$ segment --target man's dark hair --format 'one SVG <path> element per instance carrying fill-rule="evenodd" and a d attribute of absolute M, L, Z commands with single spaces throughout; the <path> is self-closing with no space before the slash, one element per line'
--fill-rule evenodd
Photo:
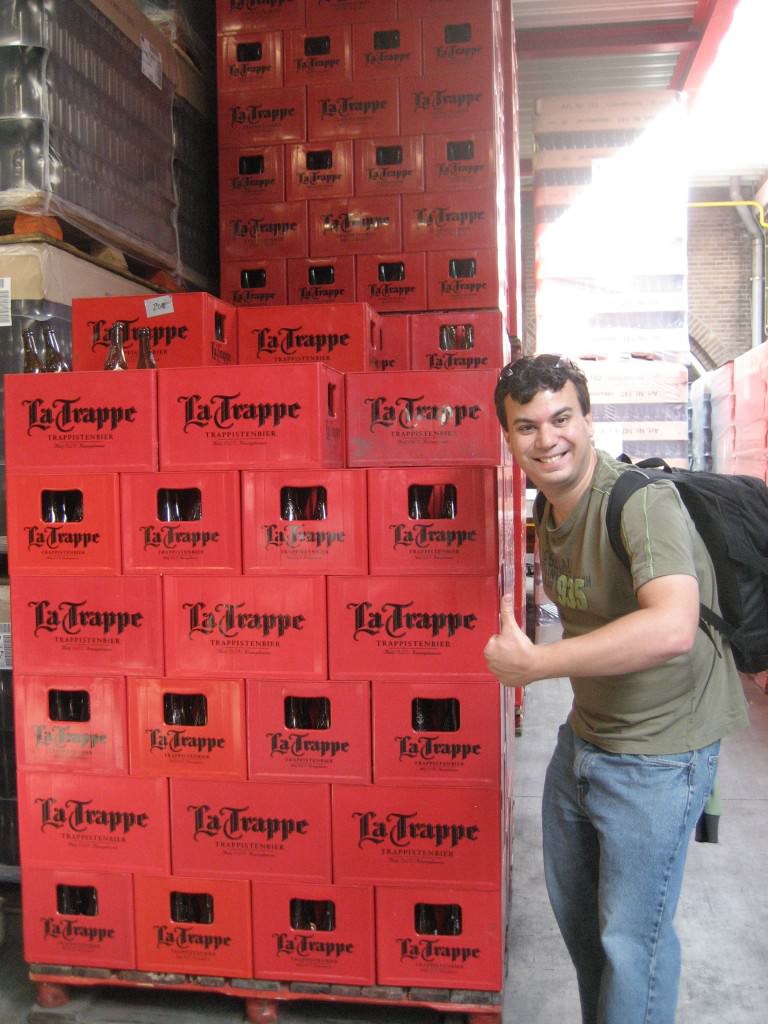
<path fill-rule="evenodd" d="M 551 354 L 544 354 L 534 357 L 524 357 L 508 364 L 501 370 L 494 394 L 495 407 L 502 429 L 507 430 L 506 412 L 504 401 L 508 395 L 516 402 L 524 405 L 531 401 L 539 391 L 547 390 L 554 392 L 560 392 L 569 380 L 576 388 L 581 411 L 585 416 L 589 413 L 591 405 L 587 381 L 583 372 L 567 358 Z"/>

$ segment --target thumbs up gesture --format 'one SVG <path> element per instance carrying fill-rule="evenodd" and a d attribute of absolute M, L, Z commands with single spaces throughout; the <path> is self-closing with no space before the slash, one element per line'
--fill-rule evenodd
<path fill-rule="evenodd" d="M 533 663 L 535 655 L 535 646 L 517 624 L 511 595 L 505 594 L 501 601 L 501 632 L 490 637 L 483 651 L 489 671 L 504 685 L 517 686 L 526 684 L 540 677 L 536 675 Z"/>

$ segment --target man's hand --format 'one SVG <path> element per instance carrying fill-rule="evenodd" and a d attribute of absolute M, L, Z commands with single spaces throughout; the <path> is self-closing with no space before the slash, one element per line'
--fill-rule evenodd
<path fill-rule="evenodd" d="M 501 634 L 491 635 L 483 651 L 489 671 L 504 685 L 518 686 L 527 684 L 537 678 L 533 663 L 535 655 L 535 646 L 518 626 L 514 613 L 513 598 L 509 595 L 503 595 L 501 602 Z"/>

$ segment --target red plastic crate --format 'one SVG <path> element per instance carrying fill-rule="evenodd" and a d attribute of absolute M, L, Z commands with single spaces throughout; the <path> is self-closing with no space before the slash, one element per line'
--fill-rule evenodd
<path fill-rule="evenodd" d="M 71 868 L 121 872 L 137 871 L 146 874 L 164 874 L 170 871 L 168 784 L 167 779 L 141 779 L 107 775 L 21 770 L 19 774 L 19 831 L 22 862 L 25 866 L 60 869 L 63 863 Z"/>
<path fill-rule="evenodd" d="M 434 576 L 413 577 L 333 577 L 328 579 L 328 614 L 330 679 L 365 679 L 458 681 L 488 681 L 492 679 L 482 656 L 482 650 L 488 638 L 498 631 L 498 588 L 496 576 Z"/>
<path fill-rule="evenodd" d="M 178 573 L 235 574 L 241 571 L 240 480 L 238 472 L 189 472 L 144 474 L 122 474 L 121 479 L 121 516 L 123 536 L 123 571 L 128 574 Z"/>
<path fill-rule="evenodd" d="M 307 138 L 307 100 L 305 86 L 285 86 L 271 89 L 250 88 L 219 95 L 217 106 L 218 140 L 220 149 L 249 147 L 261 144 L 276 144 L 282 142 L 301 142 Z"/>
<path fill-rule="evenodd" d="M 316 259 L 296 259 L 287 261 L 287 303 L 293 304 L 344 303 L 356 301 L 355 260 L 354 256 L 336 256 Z"/>
<path fill-rule="evenodd" d="M 23 889 L 22 917 L 25 960 L 31 963 L 132 970 L 136 967 L 133 887 L 130 877 L 93 870 L 53 869 L 34 868 L 24 865 L 22 872 Z"/>
<path fill-rule="evenodd" d="M 401 681 L 397 682 L 375 680 L 372 685 L 373 779 L 376 784 L 407 786 L 443 786 L 447 785 L 498 788 L 501 781 L 501 692 L 496 681 L 485 684 L 457 682 L 449 683 Z"/>
<path fill-rule="evenodd" d="M 244 89 L 261 88 L 273 89 L 283 85 L 283 37 L 281 31 L 250 30 L 231 34 L 220 34 L 218 38 L 217 59 L 217 90 L 219 95 L 229 92 L 239 92 Z"/>
<path fill-rule="evenodd" d="M 353 66 L 352 77 L 356 79 L 372 79 L 422 74 L 422 39 L 420 22 L 401 20 L 394 17 L 385 21 L 379 12 L 375 12 L 373 20 L 353 25 Z"/>
<path fill-rule="evenodd" d="M 285 178 L 284 147 L 280 145 L 260 145 L 235 148 L 219 148 L 218 167 L 219 205 L 227 206 L 253 202 L 268 203 L 277 203 L 285 201 Z"/>
<path fill-rule="evenodd" d="M 379 312 L 386 312 L 424 309 L 427 301 L 426 254 L 413 252 L 381 253 L 356 256 L 357 295 Z"/>
<path fill-rule="evenodd" d="M 314 199 L 351 196 L 353 192 L 353 144 L 351 140 L 329 140 L 324 143 L 298 143 L 286 147 L 286 192 L 289 200 Z"/>
<path fill-rule="evenodd" d="M 280 782 L 223 782 L 172 779 L 170 784 L 174 875 L 204 874 L 210 877 L 240 877 L 269 882 L 292 881 L 331 882 L 330 786 L 319 783 Z"/>
<path fill-rule="evenodd" d="M 345 24 L 324 24 L 320 26 L 292 30 L 284 34 L 285 46 L 285 85 L 298 85 L 349 79 L 352 74 L 352 47 L 351 28 Z"/>
<path fill-rule="evenodd" d="M 15 737 L 17 763 L 20 767 L 86 773 L 128 774 L 126 686 L 124 677 L 79 675 L 36 676 L 17 674 L 14 679 Z"/>
<path fill-rule="evenodd" d="M 499 540 L 495 510 L 497 506 L 496 470 L 489 467 L 456 467 L 446 468 L 423 467 L 379 468 L 368 471 L 369 562 L 371 575 L 478 574 L 494 575 L 499 569 Z"/>
<path fill-rule="evenodd" d="M 162 674 L 163 665 L 162 616 L 160 578 L 147 576 L 88 577 L 87 576 L 20 576 L 14 578 L 11 593 L 14 667 L 19 673 L 33 674 L 84 673 L 92 675 L 145 672 Z"/>
<path fill-rule="evenodd" d="M 279 885 L 256 883 L 252 886 L 252 915 L 254 926 L 254 978 L 315 981 L 325 984 L 372 985 L 375 977 L 373 891 L 371 887 L 355 886 L 315 885 L 298 883 Z M 316 912 L 320 920 L 320 929 L 310 920 L 311 914 L 306 915 L 306 925 L 301 913 L 305 909 Z M 294 901 L 301 901 L 304 905 L 295 906 Z"/>
<path fill-rule="evenodd" d="M 357 195 L 403 194 L 413 192 L 424 192 L 424 141 L 421 135 L 412 136 L 382 137 L 356 140 L 354 144 L 355 160 L 355 191 Z"/>
<path fill-rule="evenodd" d="M 372 81 L 345 81 L 307 86 L 307 123 L 308 137 L 313 140 L 320 140 L 398 135 L 400 130 L 398 81 L 376 79 Z"/>
<path fill-rule="evenodd" d="M 164 581 L 164 615 L 167 676 L 196 678 L 205 673 L 227 677 L 243 677 L 314 680 L 327 678 L 325 579 L 321 576 L 239 577 L 165 576 Z"/>
<path fill-rule="evenodd" d="M 504 934 L 501 893 L 458 887 L 435 886 L 427 884 L 399 888 L 376 888 L 377 982 L 382 985 L 498 991 L 503 987 Z M 443 934 L 434 934 L 433 927 L 444 928 Z"/>
<path fill-rule="evenodd" d="M 437 373 L 422 370 L 394 373 L 351 373 L 346 376 L 348 449 L 347 462 L 350 467 L 371 466 L 414 466 L 477 465 L 496 466 L 500 461 L 501 437 L 493 399 L 497 373 L 492 370 L 468 370 L 463 373 Z"/>
<path fill-rule="evenodd" d="M 102 370 L 110 345 L 109 329 L 117 319 L 126 323 L 125 353 L 128 363 L 133 368 L 138 358 L 138 333 L 141 328 L 149 328 L 153 353 L 158 367 L 181 366 L 224 365 L 237 363 L 236 330 L 236 312 L 230 304 L 206 292 L 182 293 L 163 295 L 113 296 L 94 298 L 74 298 L 72 306 L 73 361 L 76 370 Z"/>
<path fill-rule="evenodd" d="M 450 885 L 469 885 L 484 889 L 500 889 L 502 850 L 500 793 L 493 789 L 446 787 L 414 787 L 333 785 L 332 790 L 333 851 L 334 881 L 345 884 L 374 884 L 386 886 L 419 883 Z"/>
<path fill-rule="evenodd" d="M 9 473 L 7 477 L 7 540 L 10 572 L 14 575 L 82 574 L 89 575 L 115 575 L 121 571 L 119 494 L 117 474 L 64 474 L 26 475 Z"/>
<path fill-rule="evenodd" d="M 280 574 L 308 575 L 366 574 L 368 570 L 368 540 L 365 472 L 359 470 L 287 471 L 244 472 L 242 476 L 243 573 L 259 575 Z M 324 518 L 313 518 L 324 513 Z M 297 507 L 300 498 L 302 507 Z"/>
<path fill-rule="evenodd" d="M 243 680 L 207 678 L 189 680 L 138 677 L 128 679 L 127 690 L 130 769 L 131 776 L 246 779 L 245 696 Z"/>
<path fill-rule="evenodd" d="M 213 879 L 202 873 L 197 877 L 179 878 L 170 876 L 155 878 L 135 877 L 136 963 L 140 971 L 180 973 L 197 976 L 250 977 L 252 973 L 252 941 L 249 885 L 247 881 Z M 189 903 L 202 905 L 203 915 L 211 920 L 179 920 L 174 917 L 174 907 L 183 912 L 178 916 L 184 917 Z"/>
<path fill-rule="evenodd" d="M 249 776 L 254 781 L 274 780 L 315 782 L 319 781 L 365 783 L 371 780 L 371 696 L 369 682 L 327 682 L 305 683 L 247 680 Z"/>
<path fill-rule="evenodd" d="M 223 261 L 220 266 L 221 286 L 222 295 L 226 297 L 229 302 L 238 307 L 245 305 L 264 306 L 284 304 L 287 300 L 286 259 L 265 260 L 257 258 L 234 261 Z"/>

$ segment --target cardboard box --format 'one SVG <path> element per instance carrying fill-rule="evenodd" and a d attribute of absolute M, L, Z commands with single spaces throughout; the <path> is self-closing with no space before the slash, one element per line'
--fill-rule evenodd
<path fill-rule="evenodd" d="M 377 253 L 398 252 L 402 247 L 400 198 L 396 196 L 363 196 L 359 197 L 319 199 L 309 202 L 309 251 L 314 258 L 344 254 Z"/>
<path fill-rule="evenodd" d="M 497 508 L 496 471 L 491 467 L 457 467 L 448 468 L 379 468 L 368 471 L 368 514 L 370 571 L 372 575 L 477 574 L 493 575 L 498 571 L 499 543 L 496 512 Z"/>
<path fill-rule="evenodd" d="M 284 149 L 283 145 L 260 145 L 235 148 L 220 148 L 218 156 L 219 206 L 241 205 L 253 201 L 263 203 L 280 203 L 286 200 Z"/>
<path fill-rule="evenodd" d="M 252 943 L 249 883 L 241 880 L 218 880 L 202 876 L 184 878 L 170 877 L 148 878 L 139 876 L 135 877 L 136 909 L 136 962 L 139 971 L 180 973 L 205 977 L 252 977 Z"/>
<path fill-rule="evenodd" d="M 495 308 L 500 306 L 500 297 L 499 250 L 495 248 L 481 249 L 459 249 L 427 253 L 427 280 L 428 306 L 429 310 Z"/>
<path fill-rule="evenodd" d="M 510 348 L 501 312 L 497 310 L 479 311 L 468 310 L 464 312 L 423 313 L 411 315 L 411 365 L 413 369 L 434 370 L 457 370 L 501 368 L 510 360 Z"/>
<path fill-rule="evenodd" d="M 357 195 L 401 194 L 424 191 L 424 141 L 422 136 L 383 137 L 356 140 L 354 144 L 355 156 L 355 191 Z"/>
<path fill-rule="evenodd" d="M 497 683 L 480 684 L 476 682 L 434 683 L 374 681 L 372 687 L 373 757 L 373 779 L 376 784 L 407 786 L 446 785 L 498 788 L 501 781 L 501 694 Z"/>
<path fill-rule="evenodd" d="M 22 912 L 24 956 L 29 963 L 57 964 L 132 970 L 136 968 L 134 922 L 134 895 L 131 878 L 99 871 L 31 868 L 25 865 L 22 874 L 24 893 Z"/>
<path fill-rule="evenodd" d="M 125 678 L 121 677 L 79 675 L 55 676 L 16 675 L 14 681 L 15 733 L 16 758 L 20 767 L 85 773 L 100 772 L 115 775 L 128 774 L 127 724 Z"/>
<path fill-rule="evenodd" d="M 428 192 L 434 192 L 463 189 L 494 189 L 496 185 L 496 162 L 494 133 L 490 131 L 464 131 L 425 136 L 424 144 L 425 187 Z"/>
<path fill-rule="evenodd" d="M 246 305 L 261 306 L 284 304 L 287 300 L 286 259 L 268 260 L 255 258 L 236 261 L 223 261 L 220 267 L 221 291 L 228 301 L 237 306 Z"/>
<path fill-rule="evenodd" d="M 305 683 L 247 680 L 249 776 L 254 781 L 279 780 L 316 782 L 320 781 L 366 783 L 371 780 L 371 696 L 369 682 L 327 682 Z"/>
<path fill-rule="evenodd" d="M 377 360 L 374 368 L 381 371 L 410 369 L 410 318 L 409 314 L 385 313 L 382 317 L 382 354 L 381 359 Z"/>
<path fill-rule="evenodd" d="M 303 257 L 309 255 L 307 229 L 307 207 L 304 201 L 265 204 L 253 203 L 222 207 L 220 213 L 220 252 L 222 259 L 229 260 L 256 257 L 278 258 Z"/>
<path fill-rule="evenodd" d="M 333 303 L 318 307 L 289 305 L 264 309 L 243 309 L 239 317 L 239 339 L 241 364 L 276 364 L 321 362 L 340 371 L 362 370 L 371 366 L 373 357 L 381 351 L 381 322 L 379 316 L 365 303 Z"/>
<path fill-rule="evenodd" d="M 117 296 L 96 298 L 74 299 L 72 307 L 73 359 L 76 370 L 102 370 L 110 345 L 109 331 L 115 321 L 120 320 L 126 324 L 125 352 L 129 366 L 135 366 L 139 350 L 138 332 L 142 327 L 150 328 L 151 345 L 158 367 L 217 365 L 233 364 L 237 362 L 235 310 L 230 304 L 206 292 L 181 292 L 165 295 Z"/>
<path fill-rule="evenodd" d="M 86 475 L 81 473 L 28 475 L 11 473 L 7 475 L 8 555 L 10 572 L 14 575 L 84 574 L 89 575 L 114 575 L 120 572 L 121 562 L 119 489 L 117 474 Z"/>
<path fill-rule="evenodd" d="M 126 574 L 195 573 L 234 575 L 241 572 L 240 481 L 238 472 L 188 472 L 175 473 L 123 474 L 121 478 L 121 495 L 123 542 L 123 570 Z"/>
<path fill-rule="evenodd" d="M 281 31 L 249 30 L 234 35 L 220 34 L 217 41 L 217 88 L 219 95 L 230 92 L 238 93 L 245 89 L 260 88 L 274 89 L 283 86 L 283 40 Z"/>
<path fill-rule="evenodd" d="M 400 82 L 400 130 L 404 135 L 475 131 L 492 131 L 494 127 L 494 90 L 490 75 L 480 77 L 476 75 L 460 76 L 453 72 L 443 72 L 442 74 L 403 78 Z"/>
<path fill-rule="evenodd" d="M 29 867 L 61 869 L 62 863 L 73 869 L 89 869 L 123 873 L 134 871 L 149 875 L 169 873 L 170 869 L 168 782 L 164 779 L 137 779 L 121 776 L 21 770 L 19 774 L 19 829 L 22 864 Z"/>
<path fill-rule="evenodd" d="M 252 886 L 252 917 L 254 925 L 254 978 L 315 981 L 325 984 L 372 985 L 375 979 L 373 891 L 370 887 L 354 886 L 317 885 L 298 883 L 280 885 L 256 883 Z"/>
<path fill-rule="evenodd" d="M 404 787 L 343 785 L 332 787 L 333 863 L 336 883 L 390 885 L 425 883 L 432 885 L 470 885 L 482 889 L 499 889 L 502 857 L 500 794 L 494 790 L 450 787 Z"/>
<path fill-rule="evenodd" d="M 285 80 L 287 85 L 299 85 L 348 79 L 352 77 L 352 35 L 350 26 L 343 24 L 324 24 L 319 27 L 296 29 L 285 33 Z"/>
<path fill-rule="evenodd" d="M 344 463 L 344 431 L 345 409 L 343 378 L 339 372 L 321 364 L 296 366 L 241 366 L 223 369 L 160 371 L 159 386 L 161 469 L 292 468 L 340 468 Z"/>
<path fill-rule="evenodd" d="M 426 885 L 400 888 L 376 888 L 376 914 L 377 982 L 381 985 L 414 986 L 439 989 L 444 988 L 500 992 L 503 986 L 504 931 L 501 894 L 465 888 Z"/>
<path fill-rule="evenodd" d="M 146 576 L 88 577 L 87 576 L 19 576 L 14 579 L 11 594 L 14 670 L 27 674 L 133 674 L 145 672 L 162 675 L 163 663 L 162 615 L 159 578 Z"/>
<path fill-rule="evenodd" d="M 377 11 L 374 21 L 353 25 L 353 77 L 358 80 L 407 76 L 422 74 L 421 23 L 415 20 L 411 21 L 400 20 L 393 16 L 390 20 L 383 20 Z"/>
<path fill-rule="evenodd" d="M 277 144 L 281 142 L 299 142 L 307 139 L 307 98 L 304 86 L 285 86 L 274 89 L 249 88 L 218 96 L 217 113 L 219 148 L 240 148 L 266 144 Z"/>
<path fill-rule="evenodd" d="M 299 259 L 287 261 L 287 303 L 294 304 L 342 303 L 354 302 L 356 298 L 355 261 L 353 256 L 337 256 L 315 259 Z"/>
<path fill-rule="evenodd" d="M 264 3 L 258 1 L 245 3 L 241 0 L 216 0 L 216 33 L 238 33 L 264 29 L 283 29 L 304 26 L 306 17 L 305 0 L 282 0 L 278 3 L 268 2 Z"/>
<path fill-rule="evenodd" d="M 369 21 L 379 18 L 395 18 L 397 9 L 396 0 L 306 0 L 306 14 L 307 24 L 314 27 L 329 24 L 350 24 Z"/>
<path fill-rule="evenodd" d="M 238 677 L 315 680 L 327 678 L 325 581 L 321 576 L 287 577 L 241 577 L 165 576 L 164 581 L 164 612 L 166 647 L 166 675 L 197 678 L 206 673 L 229 678 Z"/>
<path fill-rule="evenodd" d="M 318 144 L 311 142 L 287 146 L 287 160 L 286 187 L 288 199 L 293 200 L 351 196 L 353 192 L 353 144 L 351 140 L 331 140 Z"/>
<path fill-rule="evenodd" d="M 245 693 L 243 681 L 211 678 L 188 680 L 138 677 L 129 679 L 127 689 L 130 768 L 131 776 L 155 776 L 231 779 L 246 779 Z"/>
<path fill-rule="evenodd" d="M 365 472 L 358 470 L 288 471 L 244 472 L 242 477 L 243 571 L 247 574 L 288 574 L 307 575 L 366 574 L 368 570 L 368 551 Z"/>
<path fill-rule="evenodd" d="M 106 376 L 103 371 L 55 374 L 7 374 L 4 379 L 5 439 L 5 459 L 8 471 L 67 472 L 72 469 L 103 472 L 154 470 L 157 463 L 156 372 L 147 370 L 130 370 Z"/>
<path fill-rule="evenodd" d="M 347 403 L 347 463 L 350 467 L 373 466 L 416 466 L 477 465 L 496 466 L 500 461 L 501 437 L 493 399 L 497 375 L 493 370 L 468 370 L 462 374 L 421 371 L 381 374 L 349 373 L 346 379 Z"/>
<path fill-rule="evenodd" d="M 426 253 L 382 253 L 356 256 L 356 288 L 358 297 L 382 313 L 397 310 L 415 310 L 426 308 Z"/>
<path fill-rule="evenodd" d="M 495 55 L 492 14 L 490 10 L 474 10 L 465 8 L 460 16 L 444 15 L 437 18 L 427 18 L 422 22 L 424 75 L 442 76 L 445 72 L 486 77 L 495 64 Z"/>
<path fill-rule="evenodd" d="M 307 86 L 307 126 L 310 139 L 317 140 L 370 137 L 396 135 L 400 132 L 398 81 L 377 79 L 372 81 L 345 81 Z"/>
<path fill-rule="evenodd" d="M 497 210 L 497 197 L 493 190 L 466 191 L 420 194 L 404 196 L 402 202 L 403 234 L 403 248 L 407 251 L 442 251 L 460 248 L 490 248 L 497 244 L 497 239 L 500 229 Z"/>
<path fill-rule="evenodd" d="M 339 680 L 374 679 L 387 680 L 488 681 L 492 679 L 481 654 L 488 637 L 498 631 L 498 586 L 496 576 L 435 576 L 413 577 L 330 577 L 328 581 L 329 676 Z"/>
<path fill-rule="evenodd" d="M 211 878 L 240 877 L 269 882 L 295 881 L 330 883 L 331 873 L 330 786 L 321 783 L 275 782 L 224 782 L 173 779 L 170 784 L 174 875 L 205 874 Z"/>

